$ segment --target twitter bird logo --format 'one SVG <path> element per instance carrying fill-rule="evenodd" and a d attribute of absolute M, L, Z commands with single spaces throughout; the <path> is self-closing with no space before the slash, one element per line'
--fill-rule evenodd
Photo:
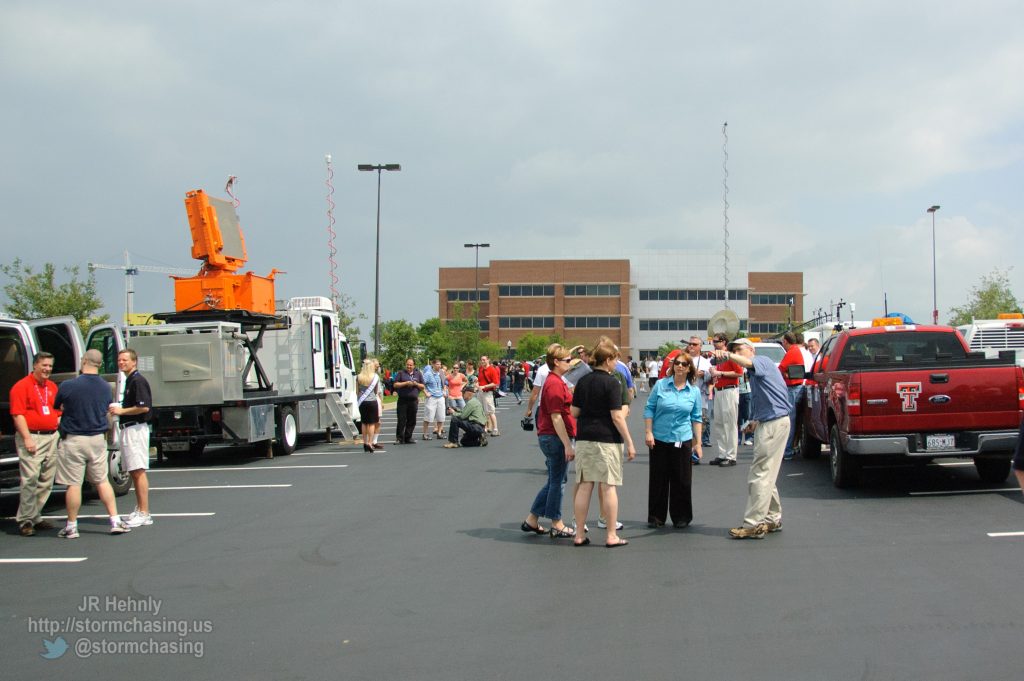
<path fill-rule="evenodd" d="M 53 641 L 43 639 L 43 644 L 46 650 L 46 653 L 40 653 L 41 657 L 48 660 L 58 659 L 64 655 L 68 649 L 69 646 L 63 637 L 59 637 Z"/>

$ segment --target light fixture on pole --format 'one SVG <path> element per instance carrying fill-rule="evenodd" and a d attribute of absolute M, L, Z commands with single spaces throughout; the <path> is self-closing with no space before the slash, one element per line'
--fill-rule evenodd
<path fill-rule="evenodd" d="M 379 327 L 380 323 L 379 302 L 380 285 L 379 281 L 380 267 L 380 222 L 381 190 L 381 171 L 401 171 L 401 164 L 393 163 L 391 164 L 359 164 L 356 168 L 360 171 L 374 171 L 378 172 L 376 231 L 375 281 L 374 324 L 374 355 L 379 356 Z"/>
<path fill-rule="evenodd" d="M 938 325 L 937 293 L 936 246 L 935 213 L 940 209 L 940 205 L 934 205 L 927 209 L 927 212 L 931 214 L 932 218 L 933 256 L 933 324 Z"/>
<path fill-rule="evenodd" d="M 476 308 L 477 312 L 477 321 L 479 326 L 479 260 L 479 248 L 490 248 L 490 243 L 467 243 L 463 245 L 466 248 L 474 248 L 476 253 L 475 266 L 475 280 L 474 299 L 477 304 Z"/>

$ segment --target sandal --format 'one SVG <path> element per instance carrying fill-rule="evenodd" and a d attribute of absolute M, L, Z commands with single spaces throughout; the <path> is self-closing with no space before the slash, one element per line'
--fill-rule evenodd
<path fill-rule="evenodd" d="M 585 539 L 581 542 L 575 542 L 574 540 L 573 546 L 576 547 L 581 547 L 589 545 L 592 541 L 588 538 L 583 538 Z"/>
<path fill-rule="evenodd" d="M 552 527 L 550 530 L 550 538 L 572 538 L 576 536 L 576 532 L 570 527 L 562 525 L 564 526 L 561 528 L 556 528 Z"/>
<path fill-rule="evenodd" d="M 529 525 L 524 521 L 521 525 L 521 530 L 525 533 L 532 533 L 540 535 L 546 534 L 547 530 L 539 526 L 535 527 Z"/>

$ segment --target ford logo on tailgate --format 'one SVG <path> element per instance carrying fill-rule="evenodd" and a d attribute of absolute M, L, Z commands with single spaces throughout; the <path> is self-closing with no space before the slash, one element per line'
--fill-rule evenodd
<path fill-rule="evenodd" d="M 936 395 L 929 398 L 929 402 L 936 404 L 945 404 L 951 402 L 951 397 L 947 395 Z"/>

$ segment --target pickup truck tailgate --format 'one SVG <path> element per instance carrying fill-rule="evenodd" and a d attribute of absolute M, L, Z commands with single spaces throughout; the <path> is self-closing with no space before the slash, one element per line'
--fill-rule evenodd
<path fill-rule="evenodd" d="M 975 367 L 940 367 L 908 371 L 867 370 L 859 374 L 860 412 L 856 429 L 859 433 L 940 432 L 945 430 L 1016 429 L 1020 423 L 1020 399 L 1018 393 L 1018 367 L 1011 366 Z"/>

